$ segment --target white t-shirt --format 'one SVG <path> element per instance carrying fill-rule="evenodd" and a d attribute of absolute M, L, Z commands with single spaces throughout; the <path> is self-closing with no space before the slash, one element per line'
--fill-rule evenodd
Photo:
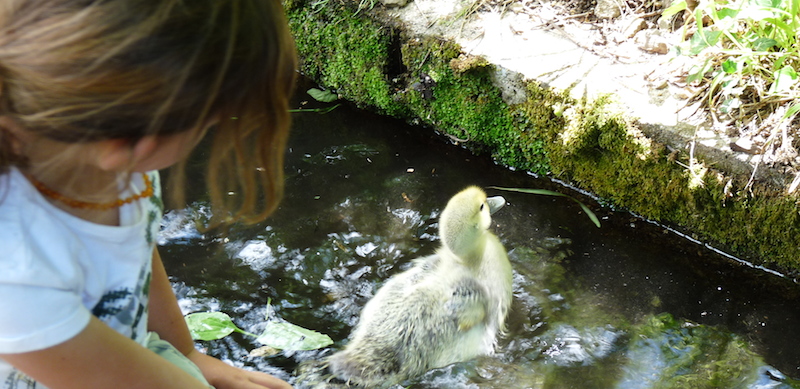
<path fill-rule="evenodd" d="M 147 313 L 152 254 L 163 210 L 157 171 L 149 173 L 154 189 L 154 195 L 120 207 L 120 226 L 98 225 L 73 216 L 50 204 L 18 170 L 12 168 L 8 174 L 0 175 L 0 353 L 19 353 L 47 348 L 61 343 L 75 336 L 84 329 L 92 314 L 120 333 L 144 345 L 147 334 Z M 0 359 L 0 389 L 44 388 Z M 121 198 L 144 191 L 145 186 L 142 175 L 134 174 Z"/>

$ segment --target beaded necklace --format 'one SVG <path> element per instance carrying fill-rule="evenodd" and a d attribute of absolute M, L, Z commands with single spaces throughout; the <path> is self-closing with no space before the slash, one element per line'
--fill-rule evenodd
<path fill-rule="evenodd" d="M 32 177 L 28 176 L 31 182 L 40 193 L 47 197 L 60 202 L 72 208 L 81 209 L 100 210 L 102 211 L 120 207 L 124 205 L 143 198 L 147 198 L 153 195 L 153 185 L 148 175 L 144 174 L 143 178 L 146 188 L 141 193 L 132 195 L 123 199 L 118 199 L 112 202 L 102 203 L 87 202 L 73 199 L 65 196 L 58 192 L 48 187 L 39 181 Z"/>

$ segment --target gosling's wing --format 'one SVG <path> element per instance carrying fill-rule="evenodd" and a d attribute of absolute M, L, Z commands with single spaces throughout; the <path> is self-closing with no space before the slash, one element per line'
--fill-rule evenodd
<path fill-rule="evenodd" d="M 454 319 L 459 331 L 467 331 L 478 324 L 484 322 L 487 314 L 487 294 L 484 287 L 473 278 L 469 277 L 464 277 L 455 282 L 452 289 L 452 295 L 445 305 L 446 310 L 449 314 Z"/>
<path fill-rule="evenodd" d="M 438 256 L 433 255 L 415 259 L 412 267 L 400 273 L 394 275 L 384 283 L 367 303 L 361 313 L 357 330 L 363 332 L 376 332 L 391 326 L 399 326 L 403 324 L 395 318 L 399 315 L 415 317 L 427 314 L 426 310 L 434 304 L 430 301 L 440 299 L 437 293 L 428 290 L 427 285 L 439 261 Z"/>

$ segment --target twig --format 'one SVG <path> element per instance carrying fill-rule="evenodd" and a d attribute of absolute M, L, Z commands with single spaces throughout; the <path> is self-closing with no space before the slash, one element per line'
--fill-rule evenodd
<path fill-rule="evenodd" d="M 640 14 L 638 14 L 632 15 L 636 18 L 646 18 L 662 14 L 664 12 L 661 10 L 657 10 L 659 11 L 654 11 L 646 13 Z"/>
<path fill-rule="evenodd" d="M 593 13 L 589 12 L 585 12 L 583 13 L 577 14 L 560 17 L 560 19 L 565 20 L 573 19 L 578 18 L 585 16 L 591 15 Z"/>
<path fill-rule="evenodd" d="M 453 141 L 456 142 L 465 143 L 469 141 L 470 139 L 468 136 L 467 139 L 461 139 L 453 135 L 449 134 L 444 134 Z"/>

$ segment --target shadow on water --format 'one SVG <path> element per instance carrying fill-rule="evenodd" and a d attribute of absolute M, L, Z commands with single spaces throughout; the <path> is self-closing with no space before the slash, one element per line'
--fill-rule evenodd
<path fill-rule="evenodd" d="M 225 237 L 200 235 L 186 212 L 172 212 L 165 216 L 160 248 L 185 312 L 218 310 L 231 314 L 238 326 L 256 334 L 263 330 L 266 314 L 330 335 L 336 343 L 324 351 L 284 352 L 272 357 L 251 357 L 247 353 L 260 345 L 238 334 L 221 340 L 201 343 L 213 354 L 237 364 L 272 373 L 292 382 L 297 363 L 318 359 L 342 347 L 361 309 L 384 279 L 407 267 L 411 258 L 432 253 L 437 245 L 437 215 L 451 196 L 468 185 L 541 188 L 575 195 L 597 212 L 603 224 L 599 230 L 569 199 L 489 190 L 489 195 L 502 194 L 509 204 L 494 216 L 493 230 L 504 242 L 515 270 L 514 301 L 507 334 L 500 342 L 497 355 L 438 369 L 404 385 L 415 388 L 455 387 L 494 388 L 800 388 L 790 377 L 800 378 L 800 310 L 796 307 L 800 288 L 790 281 L 744 266 L 626 213 L 601 208 L 592 200 L 550 181 L 496 166 L 488 156 L 475 156 L 449 141 L 425 130 L 342 106 L 328 114 L 297 113 L 286 159 L 286 195 L 278 211 L 262 225 L 232 228 Z M 201 214 L 207 210 L 199 201 L 191 210 Z"/>

